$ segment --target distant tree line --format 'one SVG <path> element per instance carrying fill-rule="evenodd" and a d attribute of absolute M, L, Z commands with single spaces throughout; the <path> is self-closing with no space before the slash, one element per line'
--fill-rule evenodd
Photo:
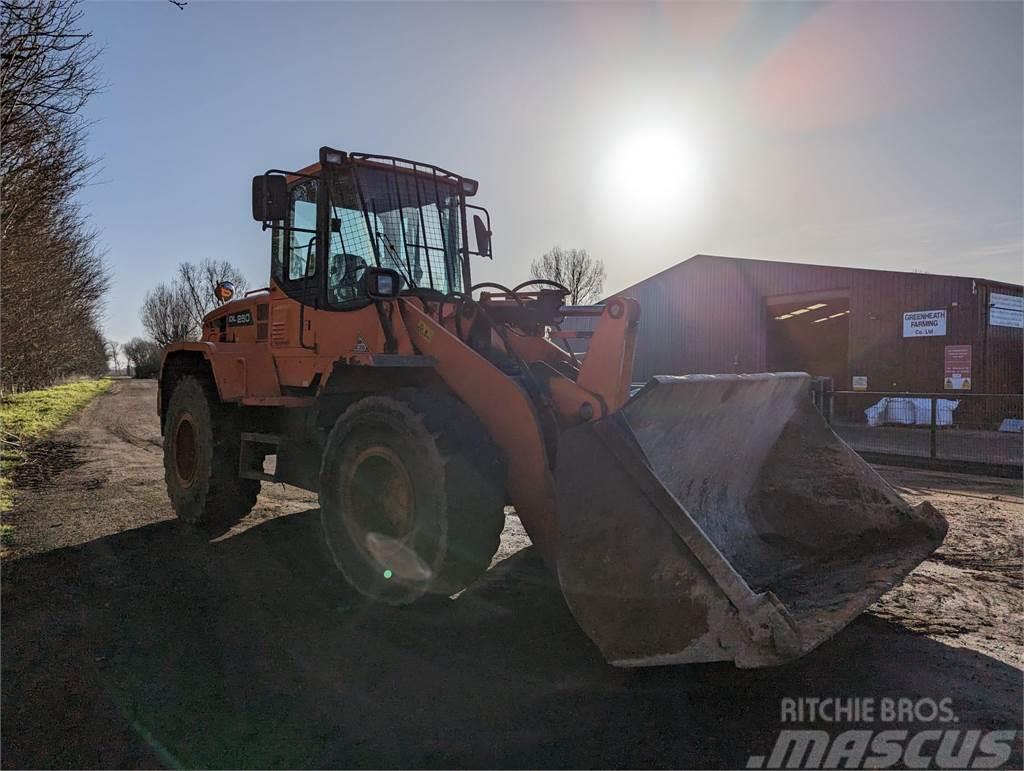
<path fill-rule="evenodd" d="M 161 346 L 151 340 L 144 339 L 140 337 L 135 337 L 123 345 L 123 351 L 126 361 L 127 373 L 139 378 L 147 378 L 156 377 L 159 370 L 161 354 Z"/>
<path fill-rule="evenodd" d="M 89 33 L 80 27 L 82 13 L 77 0 L 1 0 L 0 9 L 2 64 L 0 71 L 0 239 L 4 259 L 0 276 L 0 337 L 3 347 L 0 392 L 45 386 L 68 374 L 99 374 L 107 370 L 106 349 L 100 326 L 108 277 L 95 232 L 74 197 L 89 180 L 96 163 L 84 150 L 88 125 L 80 111 L 99 89 L 96 49 Z"/>
<path fill-rule="evenodd" d="M 106 353 L 114 375 L 128 375 L 143 378 L 153 377 L 158 373 L 161 353 L 161 347 L 153 341 L 139 337 L 135 337 L 124 343 L 113 340 L 106 340 Z M 123 371 L 121 365 L 123 360 L 124 366 Z"/>

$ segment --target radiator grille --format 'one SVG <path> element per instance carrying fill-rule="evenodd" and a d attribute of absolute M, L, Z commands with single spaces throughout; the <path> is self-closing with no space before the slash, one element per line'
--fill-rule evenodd
<path fill-rule="evenodd" d="M 264 341 L 267 339 L 268 331 L 269 306 L 265 303 L 256 305 L 256 341 Z"/>
<path fill-rule="evenodd" d="M 283 304 L 278 304 L 272 309 L 270 329 L 271 344 L 275 346 L 285 346 L 289 344 L 290 330 L 291 326 L 290 321 L 291 315 L 289 307 Z"/>

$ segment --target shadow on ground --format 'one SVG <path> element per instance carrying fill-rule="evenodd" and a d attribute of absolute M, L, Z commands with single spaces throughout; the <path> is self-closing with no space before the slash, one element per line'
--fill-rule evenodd
<path fill-rule="evenodd" d="M 960 728 L 1015 728 L 1021 725 L 1021 672 L 977 653 L 944 645 L 866 615 L 812 655 L 782 668 L 747 672 L 719 664 L 620 672 L 609 667 L 575 625 L 555 586 L 530 548 L 506 560 L 456 600 L 440 599 L 402 609 L 364 605 L 345 587 L 326 558 L 318 533 L 317 510 L 270 520 L 234 536 L 211 542 L 175 522 L 164 522 L 3 565 L 3 767 L 520 767 L 745 767 L 747 756 L 769 752 L 779 729 L 779 700 L 786 696 L 952 697 Z M 1010 765 L 1020 767 L 1019 744 Z"/>

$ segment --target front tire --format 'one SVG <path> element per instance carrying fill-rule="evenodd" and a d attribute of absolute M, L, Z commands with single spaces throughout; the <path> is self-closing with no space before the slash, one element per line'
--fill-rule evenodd
<path fill-rule="evenodd" d="M 213 393 L 195 376 L 183 376 L 175 385 L 167 410 L 164 438 L 165 481 L 169 497 L 179 519 L 194 525 L 206 524 L 227 528 L 241 520 L 254 507 L 260 488 L 260 481 L 239 478 L 240 431 L 233 406 L 221 404 Z"/>
<path fill-rule="evenodd" d="M 335 562 L 349 583 L 361 593 L 373 599 L 395 605 L 410 603 L 427 593 L 450 595 L 464 588 L 486 570 L 498 546 L 504 522 L 504 463 L 479 420 L 467 406 L 445 392 L 408 388 L 387 395 L 366 397 L 350 406 L 337 421 L 330 434 L 323 456 L 320 483 L 321 516 L 325 539 Z"/>

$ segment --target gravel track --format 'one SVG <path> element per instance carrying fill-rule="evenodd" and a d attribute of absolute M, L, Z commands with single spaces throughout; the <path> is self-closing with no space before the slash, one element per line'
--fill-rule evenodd
<path fill-rule="evenodd" d="M 176 522 L 164 493 L 153 381 L 120 381 L 38 449 L 36 470 L 10 516 L 17 535 L 3 562 L 2 626 L 2 767 L 745 767 L 747 756 L 769 751 L 780 728 L 780 698 L 800 696 L 951 697 L 961 729 L 1020 728 L 1022 715 L 1021 597 L 1021 490 L 1018 482 L 887 468 L 880 471 L 911 500 L 929 498 L 950 520 L 950 535 L 939 552 L 847 629 L 807 657 L 781 668 L 747 671 L 719 664 L 629 671 L 610 669 L 575 624 L 515 518 L 509 514 L 496 566 L 461 595 L 398 609 L 364 604 L 339 580 L 320 541 L 316 496 L 279 485 L 266 485 L 254 512 L 230 532 L 211 538 Z M 1007 766 L 1022 767 L 1019 741 Z"/>

